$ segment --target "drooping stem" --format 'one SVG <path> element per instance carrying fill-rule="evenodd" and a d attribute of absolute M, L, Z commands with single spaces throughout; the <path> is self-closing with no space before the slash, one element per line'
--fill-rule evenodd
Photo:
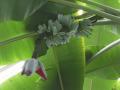
<path fill-rule="evenodd" d="M 113 48 L 118 45 L 120 44 L 120 39 L 119 39 L 115 41 L 106 46 L 95 54 L 90 60 L 90 61 L 93 60 L 94 60 L 99 56 L 105 52 L 111 49 L 112 48 Z"/>
<path fill-rule="evenodd" d="M 79 3 L 79 5 L 75 3 L 69 1 L 63 0 L 49 0 L 49 2 L 51 2 L 64 5 L 74 8 L 78 9 L 82 9 L 90 13 L 96 14 L 101 16 L 112 20 L 113 21 L 120 23 L 120 17 L 113 15 L 109 13 L 107 13 L 103 11 L 96 9 L 93 8 L 88 6 L 85 6 L 81 4 L 81 6 Z"/>
<path fill-rule="evenodd" d="M 30 33 L 29 33 L 22 35 L 11 38 L 7 40 L 3 41 L 0 42 L 0 46 L 3 46 L 16 41 L 20 40 L 30 37 L 32 37 L 40 34 L 37 32 L 32 32 Z"/>

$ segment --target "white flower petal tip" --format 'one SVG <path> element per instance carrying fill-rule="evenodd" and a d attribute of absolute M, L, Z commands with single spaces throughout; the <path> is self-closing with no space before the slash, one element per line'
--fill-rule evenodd
<path fill-rule="evenodd" d="M 34 59 L 30 59 L 26 61 L 24 65 L 23 70 L 21 74 L 24 75 L 30 76 L 31 75 L 35 72 L 40 76 L 41 76 L 41 77 L 43 80 L 47 80 L 47 76 L 44 66 L 41 62 L 38 61 L 40 60 Z"/>
<path fill-rule="evenodd" d="M 24 65 L 23 70 L 21 74 L 24 75 L 24 74 L 28 76 L 32 75 L 35 71 L 38 65 L 38 60 L 34 59 L 30 59 L 26 61 Z"/>

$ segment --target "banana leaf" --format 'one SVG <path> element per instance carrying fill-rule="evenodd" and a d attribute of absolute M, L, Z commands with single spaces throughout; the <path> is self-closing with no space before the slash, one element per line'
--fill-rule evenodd
<path fill-rule="evenodd" d="M 47 71 L 48 76 L 48 80 L 44 81 L 40 79 L 37 75 L 35 75 L 31 77 L 23 77 L 19 75 L 15 77 L 12 78 L 2 85 L 0 87 L 1 90 L 10 90 L 8 89 L 17 90 L 15 89 L 20 90 L 40 90 L 74 90 L 72 89 L 79 90 L 83 90 L 84 75 L 85 69 L 85 53 L 84 42 L 83 38 L 79 38 L 77 39 L 75 38 L 71 40 L 70 43 L 62 46 L 54 47 L 48 50 L 47 55 L 41 57 L 40 60 L 45 64 Z M 14 84 L 14 88 L 13 86 Z"/>
<path fill-rule="evenodd" d="M 116 87 L 116 83 L 118 83 L 118 81 L 114 80 L 108 80 L 101 78 L 95 77 L 93 78 L 85 78 L 84 87 L 84 89 L 82 90 L 113 90 L 111 89 L 116 90 L 114 89 L 119 90 L 119 89 L 120 88 Z"/>
<path fill-rule="evenodd" d="M 119 70 L 120 72 L 119 68 L 120 64 L 119 63 L 119 58 L 120 60 L 119 53 L 120 49 L 119 45 L 109 50 L 103 54 L 92 61 L 88 64 L 86 69 L 87 69 L 86 71 L 88 76 L 97 76 L 102 78 L 111 79 L 116 79 L 120 77 Z M 87 44 L 86 48 L 91 52 L 88 52 L 93 54 L 91 55 L 93 55 L 101 49 L 107 45 L 115 40 L 117 40 L 120 36 L 118 35 L 116 35 L 106 30 L 107 29 L 111 30 L 112 28 L 108 26 L 101 27 L 99 26 L 100 27 L 96 27 L 95 26 L 96 30 L 94 30 L 94 34 L 88 39 L 86 39 L 86 46 Z"/>
<path fill-rule="evenodd" d="M 28 38 L 26 39 L 12 43 L 8 45 L 2 46 L 0 46 L 0 65 L 7 64 L 9 64 L 17 62 L 21 60 L 23 60 L 27 59 L 31 57 L 34 46 L 34 42 L 32 38 Z M 19 35 L 21 35 L 27 33 L 27 31 L 25 31 L 25 26 L 23 22 L 13 21 L 5 21 L 7 22 L 0 23 L 0 41 L 3 41 L 16 36 Z"/>

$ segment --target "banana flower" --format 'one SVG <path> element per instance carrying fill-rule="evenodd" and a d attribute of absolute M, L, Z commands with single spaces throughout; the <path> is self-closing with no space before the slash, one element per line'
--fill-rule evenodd
<path fill-rule="evenodd" d="M 47 76 L 44 66 L 39 60 L 33 58 L 28 60 L 27 60 L 24 65 L 23 68 L 22 73 L 20 74 L 24 75 L 24 74 L 28 76 L 33 75 L 31 74 L 36 73 L 40 76 L 42 76 L 40 77 L 44 80 L 47 80 Z"/>

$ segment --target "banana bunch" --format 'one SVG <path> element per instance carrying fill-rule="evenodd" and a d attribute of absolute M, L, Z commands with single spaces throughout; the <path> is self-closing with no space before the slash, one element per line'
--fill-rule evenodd
<path fill-rule="evenodd" d="M 91 29 L 92 23 L 89 19 L 85 19 L 85 20 L 79 22 L 75 22 L 75 19 L 70 15 L 63 15 L 59 14 L 57 20 L 53 21 L 54 20 L 49 20 L 47 25 L 43 24 L 44 25 L 39 25 L 38 28 L 38 33 L 43 34 L 43 38 L 45 41 L 47 46 L 49 47 L 61 45 L 68 43 L 71 38 L 74 37 L 84 35 L 88 36 L 91 32 Z"/>

